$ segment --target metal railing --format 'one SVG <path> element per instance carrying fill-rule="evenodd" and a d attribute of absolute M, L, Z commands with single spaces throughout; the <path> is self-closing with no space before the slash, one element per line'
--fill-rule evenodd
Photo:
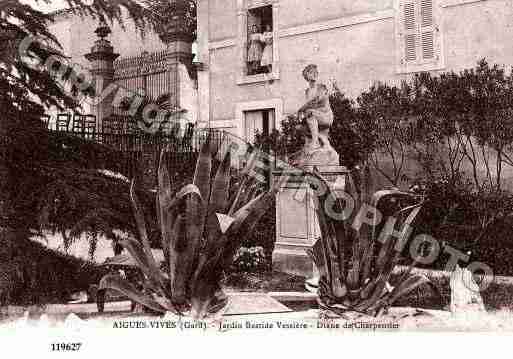
<path fill-rule="evenodd" d="M 141 130 L 128 118 L 112 118 L 105 122 L 100 130 L 96 126 L 96 117 L 89 115 L 84 115 L 61 113 L 53 117 L 46 115 L 42 119 L 49 131 L 53 131 L 79 137 L 85 140 L 107 146 L 115 158 L 119 158 L 119 163 L 117 167 L 123 175 L 132 178 L 138 175 L 142 175 L 146 184 L 152 186 L 156 183 L 158 163 L 162 149 L 168 147 L 170 150 L 167 157 L 168 165 L 171 173 L 176 173 L 177 169 L 183 171 L 184 168 L 193 171 L 193 165 L 202 146 L 209 137 L 212 147 L 224 152 L 223 144 L 225 144 L 230 134 L 224 131 L 212 129 L 196 129 L 191 124 L 181 131 L 177 129 L 166 132 L 158 132 L 154 134 L 147 133 Z"/>

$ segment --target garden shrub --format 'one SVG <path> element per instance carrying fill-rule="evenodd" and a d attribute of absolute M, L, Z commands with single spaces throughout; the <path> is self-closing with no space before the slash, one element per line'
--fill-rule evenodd
<path fill-rule="evenodd" d="M 454 181 L 440 180 L 429 183 L 421 189 L 425 196 L 423 221 L 414 229 L 417 233 L 428 234 L 437 239 L 441 246 L 448 245 L 466 254 L 470 250 L 472 254 L 467 264 L 473 261 L 483 262 L 491 267 L 495 274 L 502 275 L 511 275 L 513 271 L 513 264 L 510 260 L 513 255 L 513 247 L 510 239 L 513 220 L 506 214 L 510 212 L 513 205 L 513 196 L 506 192 L 495 192 L 475 191 L 469 181 L 460 178 Z M 432 264 L 425 267 L 443 270 L 451 256 L 442 250 L 442 255 Z M 465 265 L 464 261 L 459 265 Z"/>
<path fill-rule="evenodd" d="M 36 242 L 29 241 L 24 238 L 12 238 L 12 234 L 7 234 L 3 232 L 0 238 L 0 305 L 28 305 L 54 303 L 62 303 L 69 299 L 70 294 L 80 291 L 87 291 L 90 285 L 99 281 L 106 272 L 106 268 L 99 267 L 89 262 L 51 250 Z"/>
<path fill-rule="evenodd" d="M 40 303 L 63 300 L 73 291 L 86 289 L 101 278 L 101 273 L 93 266 L 77 259 L 46 249 L 40 244 L 34 244 L 28 239 L 35 233 L 46 231 L 64 233 L 68 239 L 67 244 L 85 232 L 88 236 L 93 251 L 99 234 L 114 240 L 113 229 L 134 232 L 127 181 L 100 173 L 99 169 L 128 175 L 120 165 L 122 158 L 119 153 L 105 146 L 67 135 L 49 132 L 39 120 L 32 120 L 30 115 L 12 116 L 8 114 L 0 129 L 0 158 L 3 181 L 0 181 L 0 226 L 2 230 L 0 234 L 0 258 L 2 277 L 0 296 L 5 303 Z M 148 213 L 154 213 L 154 196 L 148 191 L 142 191 L 139 195 Z"/>
<path fill-rule="evenodd" d="M 242 245 L 246 247 L 262 247 L 265 255 L 265 259 L 267 263 L 267 267 L 271 268 L 272 255 L 274 248 L 276 236 L 276 214 L 275 203 L 273 203 L 269 210 L 264 215 L 256 226 L 254 231 L 246 238 L 243 239 Z"/>
<path fill-rule="evenodd" d="M 269 269 L 269 263 L 264 252 L 264 248 L 260 246 L 252 247 L 246 247 L 242 246 L 244 247 L 240 247 L 234 257 L 234 261 L 231 269 L 235 272 L 259 272 L 264 271 Z"/>

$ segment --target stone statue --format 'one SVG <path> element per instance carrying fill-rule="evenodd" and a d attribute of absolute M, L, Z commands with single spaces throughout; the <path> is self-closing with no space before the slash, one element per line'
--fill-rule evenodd
<path fill-rule="evenodd" d="M 298 111 L 298 118 L 302 121 L 301 128 L 305 134 L 305 144 L 303 149 L 292 156 L 292 164 L 299 167 L 339 165 L 339 155 L 331 145 L 329 139 L 329 131 L 334 119 L 329 100 L 328 88 L 323 84 L 318 82 L 318 77 L 319 73 L 316 65 L 310 64 L 303 71 L 303 76 L 310 86 L 305 90 L 306 102 Z"/>
<path fill-rule="evenodd" d="M 314 166 L 339 166 L 339 155 L 331 145 L 329 138 L 329 132 L 334 120 L 334 116 L 330 106 L 328 89 L 326 85 L 318 82 L 319 71 L 316 65 L 312 64 L 305 67 L 303 71 L 303 76 L 309 85 L 305 92 L 306 101 L 298 111 L 298 118 L 301 123 L 300 127 L 305 136 L 305 143 L 303 149 L 293 155 L 291 159 L 291 164 L 296 167 L 303 169 L 308 169 Z M 312 292 L 317 292 L 320 278 L 318 271 L 314 264 L 313 269 L 313 277 L 306 280 L 305 285 L 306 289 Z"/>

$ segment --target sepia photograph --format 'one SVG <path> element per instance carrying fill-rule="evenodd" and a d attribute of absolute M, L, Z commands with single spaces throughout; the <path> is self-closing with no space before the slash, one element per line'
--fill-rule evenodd
<path fill-rule="evenodd" d="M 411 334 L 485 333 L 503 335 L 513 330 L 513 0 L 0 0 L 0 345 L 22 342 L 15 353 L 23 352 L 27 332 L 37 343 L 30 348 L 43 355 L 83 353 L 95 346 L 95 337 L 112 338 L 178 338 L 190 335 L 249 338 L 266 333 L 295 336 L 314 346 L 316 336 L 373 335 L 399 338 Z"/>

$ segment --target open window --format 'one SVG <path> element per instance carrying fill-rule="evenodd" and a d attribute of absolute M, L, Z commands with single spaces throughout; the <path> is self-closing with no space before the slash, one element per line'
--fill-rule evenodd
<path fill-rule="evenodd" d="M 239 2 L 238 13 L 237 53 L 239 58 L 239 72 L 237 78 L 237 84 L 241 85 L 260 82 L 279 80 L 279 48 L 278 44 L 279 38 L 278 32 L 279 28 L 278 20 L 279 12 L 279 0 L 244 0 Z"/>
<path fill-rule="evenodd" d="M 264 109 L 260 110 L 244 111 L 244 128 L 245 140 L 249 143 L 255 143 L 255 138 L 257 133 L 261 134 L 268 135 L 275 129 L 275 113 L 274 109 Z"/>
<path fill-rule="evenodd" d="M 272 68 L 274 59 L 273 52 L 274 33 L 273 28 L 273 12 L 272 5 L 268 5 L 249 9 L 247 15 L 247 42 L 248 46 L 247 50 L 246 73 L 248 76 L 266 73 L 272 73 Z"/>

